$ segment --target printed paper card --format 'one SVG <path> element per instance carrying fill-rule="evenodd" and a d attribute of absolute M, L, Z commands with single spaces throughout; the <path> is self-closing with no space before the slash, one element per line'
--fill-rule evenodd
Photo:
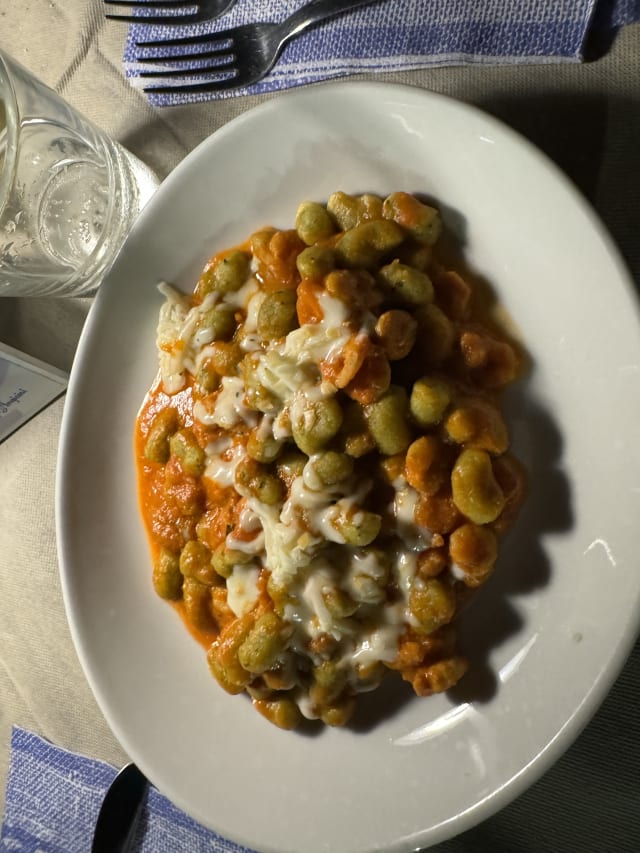
<path fill-rule="evenodd" d="M 12 433 L 64 392 L 67 386 L 68 377 L 66 373 L 0 342 L 0 443 Z"/>

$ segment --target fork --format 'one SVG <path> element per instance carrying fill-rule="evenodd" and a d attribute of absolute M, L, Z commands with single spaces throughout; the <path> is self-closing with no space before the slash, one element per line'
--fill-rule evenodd
<path fill-rule="evenodd" d="M 139 23 L 149 23 L 165 25 L 194 24 L 212 20 L 223 15 L 237 0 L 147 0 L 137 3 L 133 0 L 103 0 L 107 6 L 126 7 L 136 6 L 138 12 L 134 15 L 106 14 L 107 19 Z M 192 11 L 169 15 L 159 14 L 165 10 L 180 9 L 185 10 L 191 8 Z M 153 10 L 157 13 L 147 14 L 139 14 L 143 10 Z"/>
<path fill-rule="evenodd" d="M 279 23 L 257 23 L 244 25 L 214 33 L 163 40 L 137 42 L 137 48 L 174 48 L 208 45 L 207 50 L 201 53 L 193 52 L 173 52 L 168 55 L 139 57 L 137 61 L 169 64 L 169 70 L 142 71 L 140 77 L 182 78 L 200 75 L 213 71 L 218 78 L 194 83 L 177 80 L 177 85 L 146 86 L 144 92 L 157 94 L 178 93 L 204 93 L 217 92 L 252 84 L 263 78 L 272 68 L 286 43 L 307 29 L 328 18 L 380 0 L 313 0 Z M 215 64 L 188 69 L 172 67 L 174 63 L 213 58 Z"/>

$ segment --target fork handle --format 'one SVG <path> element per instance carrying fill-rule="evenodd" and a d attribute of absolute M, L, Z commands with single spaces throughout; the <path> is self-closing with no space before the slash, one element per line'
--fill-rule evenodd
<path fill-rule="evenodd" d="M 287 34 L 282 43 L 297 35 L 307 28 L 323 20 L 361 6 L 368 5 L 380 0 L 312 0 L 295 12 L 282 23 L 283 29 L 286 25 Z"/>

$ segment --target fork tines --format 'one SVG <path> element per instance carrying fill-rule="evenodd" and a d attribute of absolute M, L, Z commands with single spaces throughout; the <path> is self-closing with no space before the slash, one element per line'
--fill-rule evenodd
<path fill-rule="evenodd" d="M 106 7 L 132 7 L 137 10 L 135 14 L 114 14 L 107 12 L 105 16 L 108 19 L 136 23 L 181 24 L 195 23 L 199 16 L 198 4 L 189 0 L 104 0 Z M 148 9 L 150 14 L 145 13 Z"/>
<path fill-rule="evenodd" d="M 206 79 L 199 83 L 190 83 L 182 85 L 163 85 L 144 87 L 143 91 L 148 94 L 157 95 L 178 95 L 183 94 L 194 95 L 221 92 L 231 89 L 240 85 L 235 81 L 238 76 L 237 69 L 230 69 L 226 74 L 217 76 L 211 79 Z"/>
<path fill-rule="evenodd" d="M 171 57 L 172 66 L 150 70 L 139 71 L 138 76 L 142 78 L 155 78 L 164 77 L 168 78 L 200 76 L 215 72 L 226 72 L 228 66 L 235 61 L 235 56 L 231 53 L 221 53 L 213 50 L 197 54 Z M 137 61 L 159 65 L 163 63 L 163 57 L 145 57 Z M 174 62 L 182 63 L 194 60 L 198 63 L 183 67 L 173 67 Z M 205 60 L 214 60 L 209 63 Z"/>
<path fill-rule="evenodd" d="M 233 52 L 234 39 L 227 34 L 221 38 L 215 32 L 191 37 L 164 40 L 142 41 L 136 43 L 137 49 L 150 48 L 156 51 L 171 45 L 172 50 L 171 54 L 154 52 L 150 55 L 138 55 L 136 62 L 155 65 L 159 68 L 139 71 L 138 76 L 154 84 L 158 78 L 166 78 L 168 82 L 178 77 L 184 80 L 190 91 L 194 88 L 197 92 L 198 82 L 193 83 L 193 78 L 205 78 L 203 85 L 220 84 L 224 82 L 228 85 L 237 72 L 232 66 L 236 58 Z M 143 91 L 157 94 L 177 91 L 177 87 L 169 84 L 145 87 Z M 175 52 L 182 46 L 194 47 L 193 52 Z"/>
<path fill-rule="evenodd" d="M 178 47 L 186 45 L 195 47 L 213 42 L 223 44 L 230 40 L 226 37 L 222 40 L 217 33 L 213 32 L 166 39 L 136 41 L 136 48 L 157 48 Z M 172 53 L 168 58 L 172 60 L 180 57 Z"/>
<path fill-rule="evenodd" d="M 224 47 L 225 42 L 221 41 L 219 48 L 205 51 L 194 54 L 183 54 L 171 56 L 170 60 L 171 65 L 167 67 L 160 67 L 166 58 L 160 57 L 140 57 L 137 61 L 158 65 L 157 68 L 140 71 L 138 75 L 151 85 L 143 87 L 145 92 L 157 94 L 175 92 L 177 88 L 173 81 L 179 82 L 184 80 L 184 85 L 191 91 L 193 87 L 198 85 L 198 77 L 204 84 L 229 84 L 238 72 L 233 66 L 235 59 L 234 54 Z M 163 85 L 164 80 L 168 81 L 167 85 Z M 185 66 L 188 61 L 190 65 Z"/>

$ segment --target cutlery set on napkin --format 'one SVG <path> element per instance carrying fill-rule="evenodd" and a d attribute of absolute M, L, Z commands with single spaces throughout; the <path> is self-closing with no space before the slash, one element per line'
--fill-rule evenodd
<path fill-rule="evenodd" d="M 474 0 L 358 0 L 279 0 L 278 4 L 267 0 L 141 0 L 137 5 L 120 0 L 104 0 L 107 14 L 120 16 L 130 23 L 124 55 L 125 69 L 132 85 L 144 88 L 154 106 L 169 106 L 237 95 L 257 94 L 354 74 L 403 71 L 434 66 L 474 63 L 494 65 L 583 61 L 586 43 L 594 27 L 613 28 L 640 19 L 638 0 L 491 0 L 482 4 Z"/>

